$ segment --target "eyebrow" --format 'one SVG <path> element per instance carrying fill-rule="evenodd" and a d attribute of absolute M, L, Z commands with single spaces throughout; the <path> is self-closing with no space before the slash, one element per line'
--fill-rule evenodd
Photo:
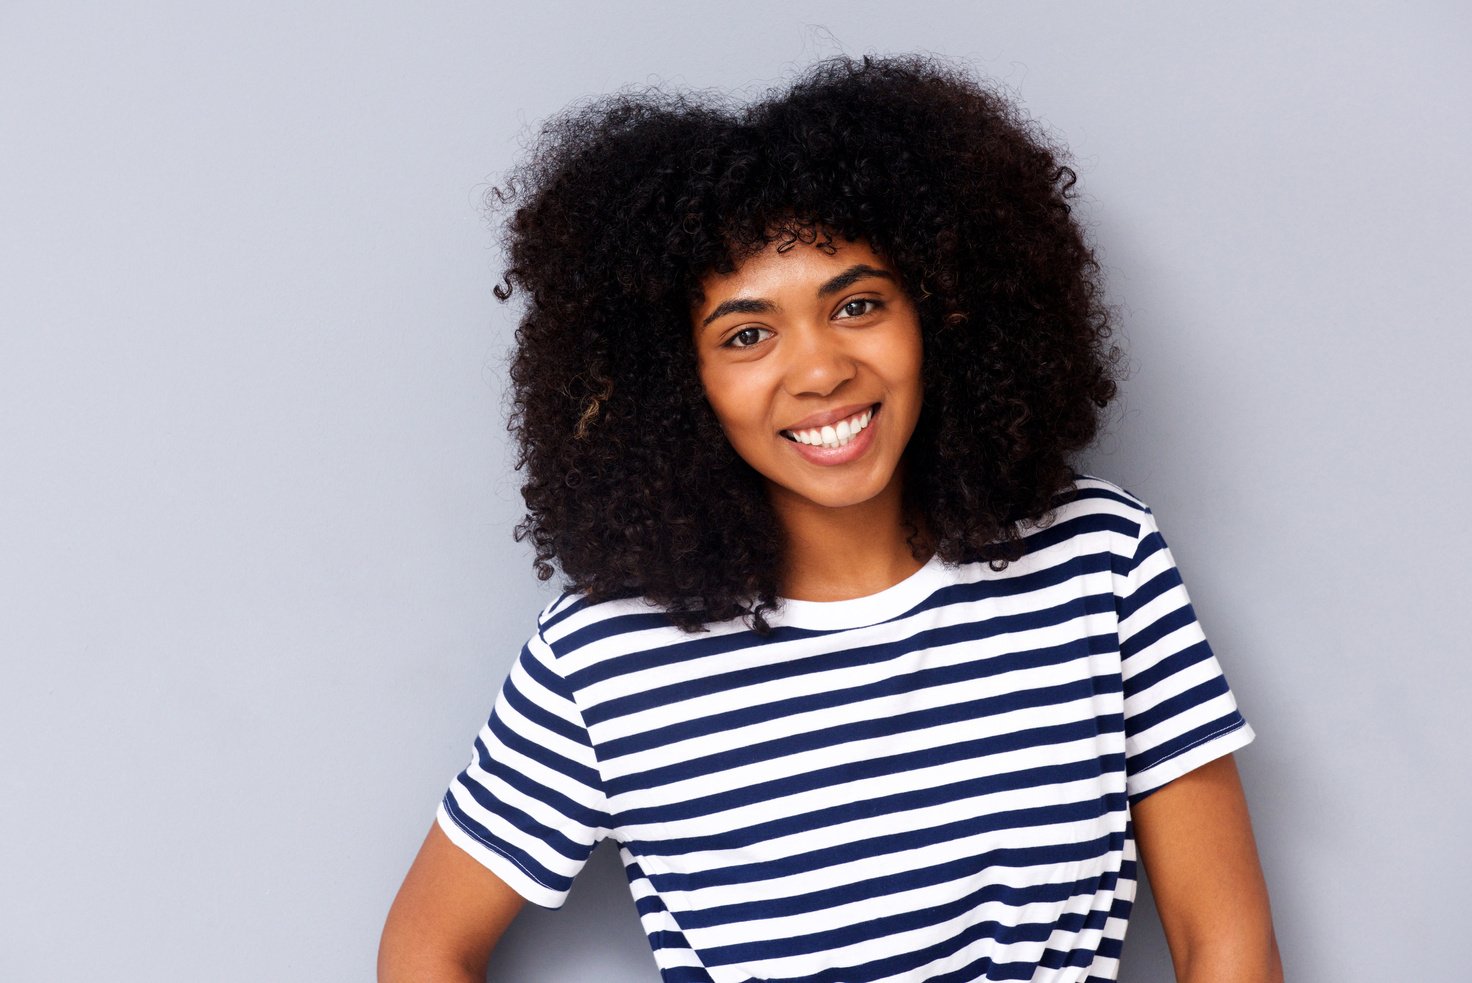
<path fill-rule="evenodd" d="M 888 271 L 865 264 L 856 264 L 826 281 L 818 287 L 817 294 L 820 298 L 830 296 L 865 278 L 881 278 L 894 283 L 896 277 Z M 750 298 L 734 298 L 721 302 L 701 323 L 702 329 L 720 318 L 732 314 L 766 314 L 776 311 L 776 306 L 771 300 Z"/>
<path fill-rule="evenodd" d="M 844 289 L 863 279 L 874 277 L 881 278 L 894 282 L 896 278 L 890 272 L 864 264 L 856 264 L 825 282 L 818 290 L 818 297 L 827 297 Z"/>

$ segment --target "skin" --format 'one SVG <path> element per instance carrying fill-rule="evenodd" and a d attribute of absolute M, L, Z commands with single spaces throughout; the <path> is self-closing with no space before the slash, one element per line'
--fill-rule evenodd
<path fill-rule="evenodd" d="M 1271 918 L 1268 895 L 1251 827 L 1246 800 L 1233 757 L 1228 754 L 1179 777 L 1140 802 L 1132 810 L 1138 850 L 1147 873 L 1180 983 L 1282 983 L 1283 969 Z"/>
<path fill-rule="evenodd" d="M 432 825 L 388 913 L 378 952 L 377 975 L 380 983 L 483 983 L 492 949 L 525 902 L 516 891 L 450 841 L 437 825 Z"/>
<path fill-rule="evenodd" d="M 787 544 L 782 593 L 798 600 L 842 600 L 877 593 L 919 569 L 902 512 L 903 454 L 920 414 L 921 337 L 918 316 L 892 268 L 863 243 L 837 241 L 832 252 L 806 245 L 757 253 L 730 275 L 705 277 L 692 320 L 699 372 L 708 400 L 736 452 L 763 477 Z M 1136 837 L 1181 983 L 1278 983 L 1282 970 L 1243 789 L 1232 758 L 1228 755 L 1194 770 L 1145 798 L 1132 811 Z M 492 949 L 523 903 L 519 894 L 453 844 L 437 826 L 431 828 L 389 912 L 380 947 L 378 976 L 381 983 L 482 982 Z M 802 449 L 783 433 L 877 406 L 868 428 L 845 450 Z"/>
<path fill-rule="evenodd" d="M 865 244 L 838 240 L 831 251 L 803 244 L 782 252 L 773 246 L 748 258 L 730 275 L 709 275 L 701 282 L 703 297 L 692 313 L 699 374 L 708 400 L 735 451 L 762 476 L 787 542 L 782 592 L 793 599 L 836 600 L 876 593 L 916 571 L 921 564 L 907 543 L 909 533 L 902 521 L 903 454 L 918 420 L 921 406 L 921 334 L 917 312 L 892 268 Z M 783 435 L 872 407 L 877 411 L 854 445 L 837 453 L 816 451 Z"/>

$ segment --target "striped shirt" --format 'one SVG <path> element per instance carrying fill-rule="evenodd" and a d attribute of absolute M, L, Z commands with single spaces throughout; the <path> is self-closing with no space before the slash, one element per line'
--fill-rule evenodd
<path fill-rule="evenodd" d="M 638 599 L 598 603 L 567 595 L 547 607 L 439 812 L 439 825 L 452 840 L 532 902 L 557 908 L 596 842 L 610 835 L 619 845 L 638 910 L 665 983 L 1114 980 L 1137 881 L 1130 807 L 1155 788 L 1253 739 L 1200 628 L 1169 552 L 1147 507 L 1110 483 L 1081 477 L 1077 496 L 1026 537 L 1026 555 L 1003 570 L 931 561 L 908 579 L 876 595 L 838 602 L 785 601 L 765 638 L 735 621 L 686 634 Z"/>

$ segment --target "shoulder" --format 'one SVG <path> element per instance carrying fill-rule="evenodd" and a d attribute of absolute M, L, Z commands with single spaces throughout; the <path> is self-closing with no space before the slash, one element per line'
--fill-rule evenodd
<path fill-rule="evenodd" d="M 1113 482 L 1090 475 L 1080 474 L 1054 498 L 1052 509 L 1043 516 L 1021 523 L 1022 555 L 1007 567 L 1017 575 L 1038 571 L 1051 571 L 1054 577 L 1080 571 L 1126 575 L 1135 567 L 1137 555 L 1156 529 L 1150 508 L 1138 497 Z"/>
<path fill-rule="evenodd" d="M 1075 478 L 1072 486 L 1064 491 L 1063 500 L 1055 514 L 1060 517 L 1087 514 L 1100 514 L 1114 515 L 1139 524 L 1150 512 L 1150 508 L 1141 499 L 1117 484 L 1095 476 L 1079 474 Z"/>
<path fill-rule="evenodd" d="M 597 601 L 579 593 L 564 593 L 540 613 L 533 643 L 557 665 L 557 671 L 575 687 L 614 672 L 624 671 L 658 653 L 702 647 L 700 643 L 714 643 L 723 648 L 739 647 L 740 637 L 752 634 L 749 628 L 741 621 L 712 623 L 703 631 L 690 633 L 674 624 L 664 608 L 638 596 Z"/>
<path fill-rule="evenodd" d="M 1096 540 L 1103 536 L 1110 551 L 1132 554 L 1136 543 L 1154 526 L 1151 510 L 1142 500 L 1118 485 L 1101 478 L 1081 474 L 1075 476 L 1074 483 L 1059 494 L 1051 511 L 1040 519 L 1025 523 L 1023 531 L 1029 552 L 1035 551 L 1039 546 L 1077 538 Z"/>

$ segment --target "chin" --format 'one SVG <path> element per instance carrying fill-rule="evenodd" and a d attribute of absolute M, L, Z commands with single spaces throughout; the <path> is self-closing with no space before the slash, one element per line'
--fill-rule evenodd
<path fill-rule="evenodd" d="M 819 486 L 796 484 L 791 485 L 769 482 L 769 487 L 775 504 L 813 507 L 835 511 L 860 507 L 878 502 L 888 497 L 886 493 L 898 494 L 898 481 L 892 476 L 888 481 L 868 483 L 855 486 L 837 486 L 829 482 Z"/>

